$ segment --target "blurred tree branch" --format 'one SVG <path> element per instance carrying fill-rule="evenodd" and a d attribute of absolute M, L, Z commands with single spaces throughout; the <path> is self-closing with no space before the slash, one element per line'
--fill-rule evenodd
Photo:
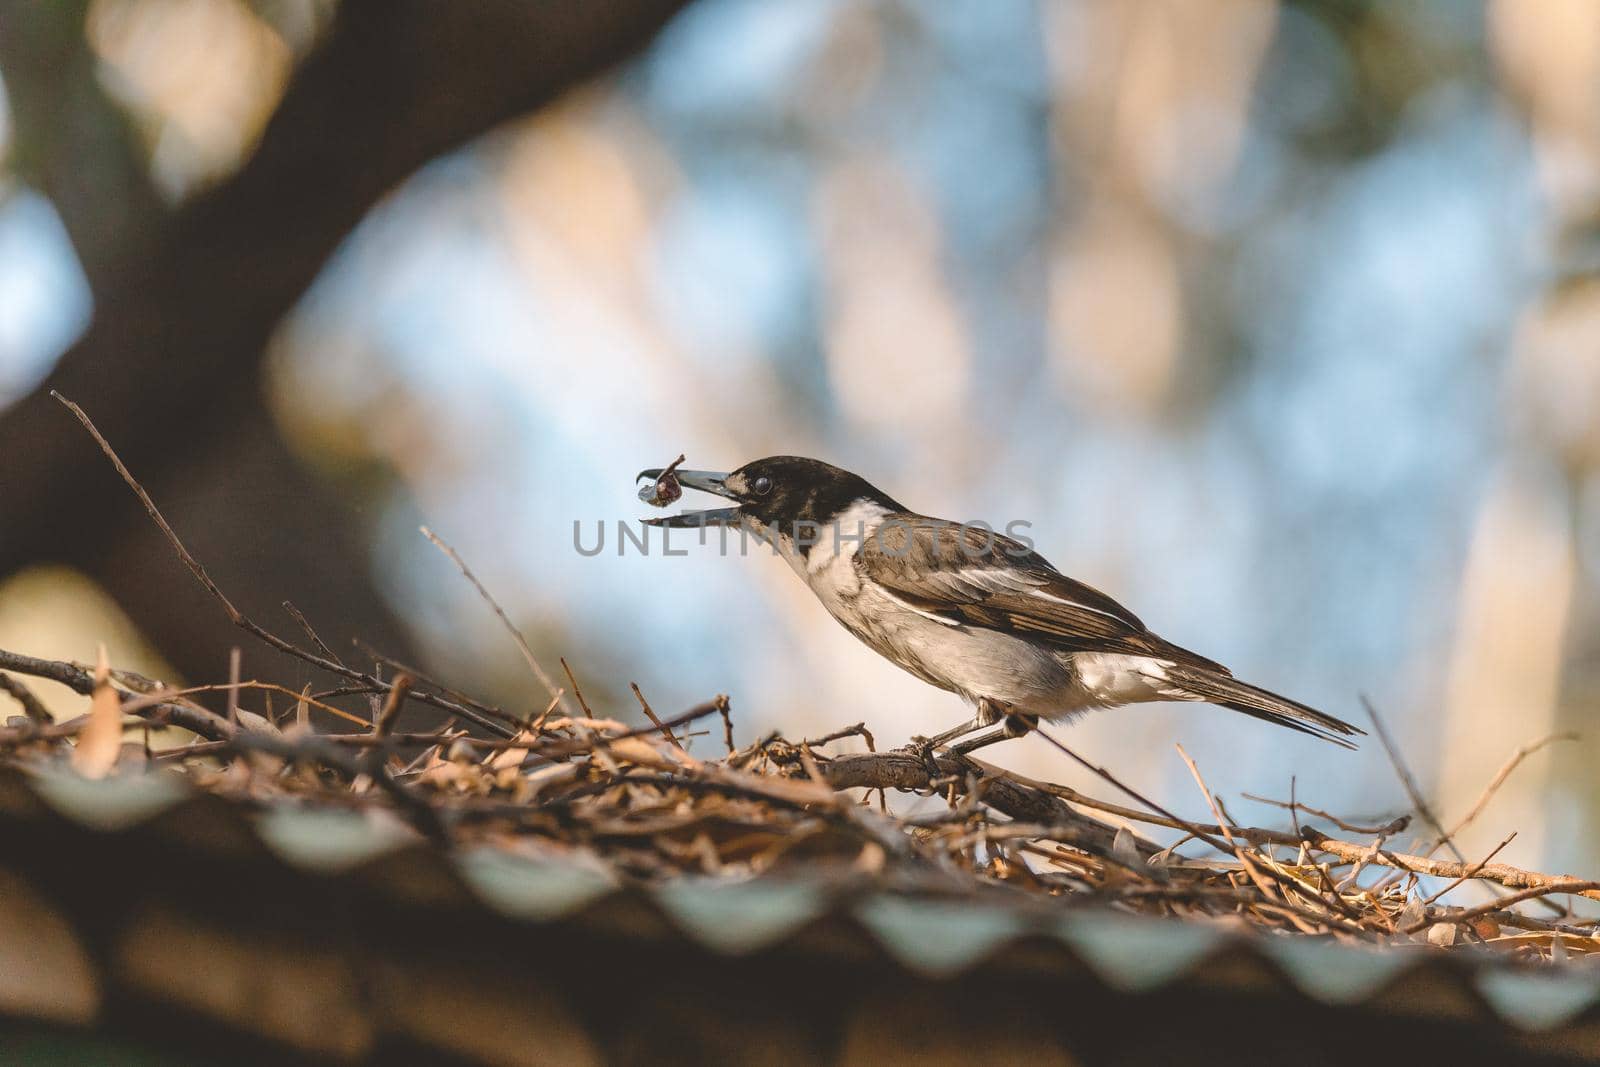
<path fill-rule="evenodd" d="M 89 0 L 67 0 L 49 5 L 0 0 L 0 73 L 4 73 L 14 121 L 10 164 L 18 174 L 49 196 L 63 220 L 92 289 L 97 292 L 117 268 L 114 256 L 137 245 L 169 212 L 150 182 L 147 167 L 128 119 L 103 92 L 96 75 L 96 61 L 83 31 Z"/>
<path fill-rule="evenodd" d="M 69 12 L 28 0 L 0 0 L 0 55 L 17 118 L 22 174 L 53 196 L 82 255 L 95 297 L 94 322 L 42 389 L 0 417 L 0 576 L 40 559 L 77 565 L 101 583 L 180 670 L 194 678 L 217 673 L 234 638 L 230 628 L 178 572 L 107 463 L 44 391 L 54 387 L 84 404 L 245 611 L 265 614 L 290 597 L 337 643 L 356 632 L 392 652 L 406 645 L 370 578 L 355 510 L 302 470 L 282 441 L 261 394 L 260 364 L 269 337 L 341 241 L 380 197 L 425 162 L 510 118 L 536 108 L 642 47 L 684 0 L 345 0 L 327 40 L 301 65 L 253 155 L 233 177 L 168 214 L 143 179 L 126 128 L 94 83 L 92 58 L 82 44 L 82 2 Z"/>

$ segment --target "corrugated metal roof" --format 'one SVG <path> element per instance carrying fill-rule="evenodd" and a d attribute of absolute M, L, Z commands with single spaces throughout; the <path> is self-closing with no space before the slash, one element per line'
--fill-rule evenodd
<path fill-rule="evenodd" d="M 1277 1013 L 1296 1003 L 1424 1024 L 1460 1023 L 1518 1050 L 1600 1057 L 1600 972 L 1577 965 L 1539 972 L 1509 967 L 1491 957 L 1417 949 L 1360 950 L 1302 939 L 1245 935 L 1214 925 L 1157 921 L 1100 911 L 1019 906 L 981 899 L 919 899 L 828 882 L 682 880 L 651 889 L 620 886 L 599 870 L 482 847 L 445 855 L 385 816 L 278 804 L 259 809 L 193 791 L 179 777 L 160 774 L 97 780 L 0 770 L 0 1012 L 82 1027 L 116 1020 L 119 997 L 223 1024 L 336 1059 L 361 1060 L 401 1038 L 484 1062 L 521 1062 L 526 1040 L 552 1056 L 558 1036 L 579 1062 L 614 1051 L 617 1034 L 597 1034 L 590 1010 L 557 997 L 485 1008 L 483 990 L 526 979 L 543 989 L 590 952 L 609 954 L 626 987 L 631 947 L 651 945 L 650 962 L 681 957 L 682 974 L 761 976 L 783 972 L 787 961 L 805 960 L 808 981 L 822 983 L 800 1014 L 837 979 L 840 997 L 868 974 L 879 976 L 875 987 L 937 999 L 981 975 L 985 986 L 1010 982 L 1066 1005 L 1086 997 L 1152 1004 L 1163 995 L 1266 999 Z M 567 955 L 557 959 L 530 947 L 557 943 Z M 449 988 L 476 993 L 452 1001 Z"/>

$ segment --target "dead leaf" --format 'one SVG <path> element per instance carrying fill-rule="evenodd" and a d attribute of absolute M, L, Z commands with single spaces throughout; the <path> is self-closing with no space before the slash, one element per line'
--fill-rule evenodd
<path fill-rule="evenodd" d="M 1413 926 L 1422 920 L 1424 916 L 1424 908 L 1420 900 L 1412 896 L 1405 904 L 1395 920 L 1396 925 L 1400 930 L 1405 930 Z"/>
<path fill-rule="evenodd" d="M 266 717 L 255 712 L 242 709 L 237 709 L 236 714 L 238 724 L 243 732 L 258 735 L 274 737 L 282 736 L 282 732 Z"/>
<path fill-rule="evenodd" d="M 1126 866 L 1133 868 L 1141 866 L 1143 862 L 1138 849 L 1135 836 L 1129 828 L 1125 826 L 1118 828 L 1114 836 L 1111 848 L 1111 852 L 1114 857 Z"/>
<path fill-rule="evenodd" d="M 110 683 L 110 667 L 103 644 L 100 648 L 88 721 L 78 735 L 71 757 L 72 767 L 86 778 L 97 779 L 105 777 L 115 765 L 121 750 L 123 717 L 120 694 Z"/>
<path fill-rule="evenodd" d="M 885 868 L 887 855 L 884 849 L 877 842 L 868 841 L 863 845 L 861 850 L 851 866 L 853 871 L 860 874 L 875 876 L 881 873 Z"/>
<path fill-rule="evenodd" d="M 490 771 L 498 771 L 510 767 L 518 767 L 529 754 L 529 748 L 509 747 L 496 752 L 489 760 L 487 766 Z M 525 728 L 517 734 L 513 741 L 518 744 L 527 743 L 532 747 L 538 740 L 537 736 Z"/>
<path fill-rule="evenodd" d="M 544 724 L 544 732 L 552 732 L 572 728 L 581 728 L 603 733 L 626 733 L 629 728 L 627 724 L 611 719 L 600 719 L 589 717 L 562 717 L 553 718 Z"/>
<path fill-rule="evenodd" d="M 607 750 L 616 758 L 637 765 L 669 770 L 681 767 L 697 769 L 700 762 L 676 750 L 659 748 L 637 736 L 606 741 Z"/>
<path fill-rule="evenodd" d="M 530 797 L 537 797 L 544 790 L 553 786 L 568 784 L 578 779 L 585 769 L 581 765 L 572 763 L 563 763 L 540 768 L 525 776 L 530 792 Z"/>

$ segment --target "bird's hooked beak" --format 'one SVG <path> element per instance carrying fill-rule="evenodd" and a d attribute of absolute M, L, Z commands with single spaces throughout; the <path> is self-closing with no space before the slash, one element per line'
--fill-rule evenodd
<path fill-rule="evenodd" d="M 699 528 L 717 526 L 737 526 L 740 520 L 740 510 L 736 507 L 684 512 L 676 515 L 646 518 L 641 521 L 646 525 L 668 528 Z M 728 473 L 677 469 L 670 472 L 682 486 L 731 499 L 738 498 L 725 484 Z M 648 479 L 653 482 L 662 478 L 667 468 L 654 468 L 640 471 L 635 482 Z"/>

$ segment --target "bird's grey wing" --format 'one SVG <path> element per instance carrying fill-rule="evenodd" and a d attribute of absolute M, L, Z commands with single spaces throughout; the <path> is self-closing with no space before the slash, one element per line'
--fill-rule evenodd
<path fill-rule="evenodd" d="M 974 626 L 1014 633 L 1065 652 L 1114 653 L 1148 656 L 1165 662 L 1161 675 L 1182 693 L 1351 748 L 1349 737 L 1363 733 L 1359 728 L 1301 703 L 1235 679 L 1224 666 L 1151 634 L 1139 619 L 1105 594 L 1059 574 L 1048 562 L 1011 539 L 955 526 L 903 528 L 882 528 L 862 545 L 854 558 L 863 575 L 914 610 L 954 626 Z"/>
<path fill-rule="evenodd" d="M 1131 654 L 1157 657 L 1227 674 L 1225 667 L 1153 635 L 1137 616 L 1106 594 L 1057 572 L 1045 559 L 1014 540 L 981 528 L 913 523 L 910 515 L 889 519 L 860 547 L 854 559 L 863 576 L 915 609 L 953 624 L 1013 632 L 1064 651 Z"/>

